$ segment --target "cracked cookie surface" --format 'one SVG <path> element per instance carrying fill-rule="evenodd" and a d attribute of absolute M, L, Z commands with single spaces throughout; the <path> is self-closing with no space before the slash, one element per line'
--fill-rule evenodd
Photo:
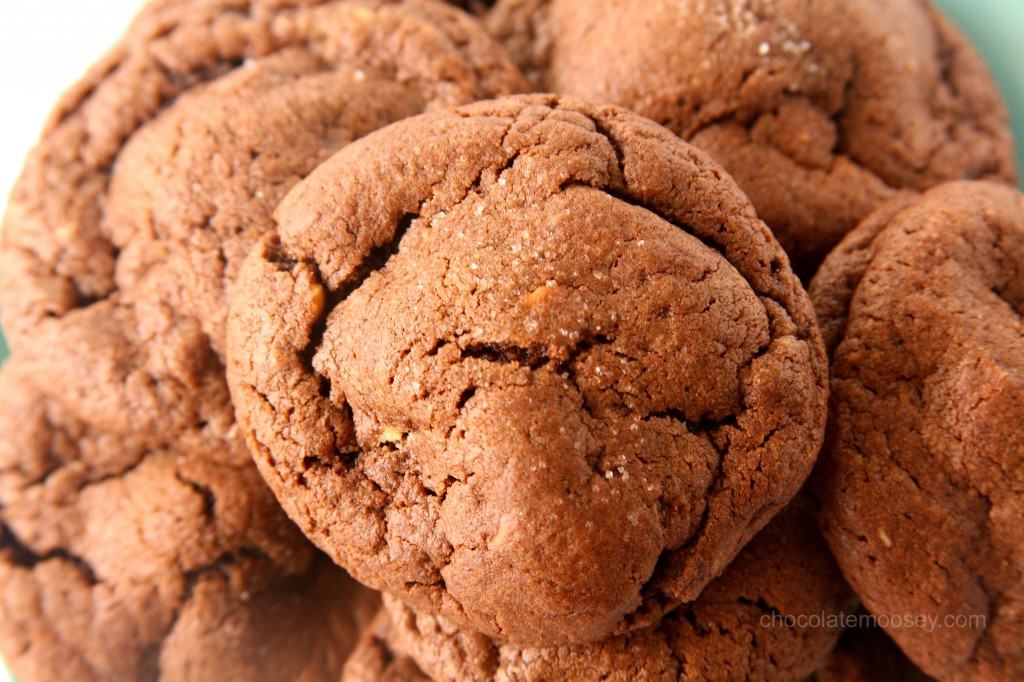
<path fill-rule="evenodd" d="M 201 433 L 185 433 L 172 444 L 157 447 L 95 431 L 68 414 L 62 406 L 34 390 L 16 359 L 0 372 L 0 583 L 0 648 L 18 680 L 132 680 L 277 679 L 333 680 L 375 607 L 377 598 L 309 546 L 280 509 L 238 440 L 223 441 Z"/>
<path fill-rule="evenodd" d="M 786 618 L 811 615 L 822 619 L 839 614 L 852 603 L 851 596 L 803 504 L 783 511 L 745 548 L 720 578 L 709 584 L 699 599 L 668 614 L 657 626 L 593 644 L 552 648 L 524 648 L 498 643 L 482 635 L 463 630 L 442 617 L 416 611 L 387 596 L 382 610 L 389 622 L 377 625 L 376 654 L 386 650 L 404 671 L 414 661 L 430 678 L 440 681 L 576 680 L 580 682 L 649 680 L 770 681 L 803 680 L 824 665 L 840 633 L 840 627 L 785 624 Z M 354 660 L 346 665 L 343 682 L 368 682 L 388 679 L 367 674 Z M 364 660 L 372 660 L 364 644 Z"/>
<path fill-rule="evenodd" d="M 899 627 L 888 632 L 913 661 L 929 673 L 949 680 L 1014 679 L 1024 674 L 1024 570 L 1022 516 L 1024 512 L 1024 313 L 1024 203 L 1016 190 L 987 182 L 943 184 L 918 199 L 905 199 L 881 208 L 846 238 L 824 264 L 811 289 L 832 359 L 831 422 L 814 488 L 820 500 L 822 528 L 846 576 L 871 612 L 887 615 L 917 614 L 938 620 L 940 627 Z"/>
<path fill-rule="evenodd" d="M 824 355 L 811 307 L 776 241 L 726 174 L 705 155 L 647 120 L 620 109 L 538 96 L 498 100 L 403 121 L 351 145 L 323 165 L 286 197 L 277 211 L 278 232 L 263 239 L 243 267 L 229 321 L 229 379 L 240 422 L 264 476 L 303 531 L 359 580 L 496 637 L 531 645 L 589 641 L 644 626 L 678 603 L 692 600 L 798 489 L 813 463 L 823 436 L 827 385 Z"/>
<path fill-rule="evenodd" d="M 426 110 L 520 89 L 521 77 L 478 23 L 459 10 L 434 1 L 163 0 L 147 5 L 122 42 L 71 91 L 57 108 L 11 197 L 0 247 L 0 303 L 18 370 L 15 385 L 43 415 L 20 444 L 8 439 L 4 446 L 37 448 L 38 453 L 6 452 L 0 503 L 3 602 L 4 652 L 26 679 L 150 679 L 154 677 L 194 679 L 223 669 L 225 676 L 328 679 L 337 675 L 344 647 L 325 651 L 337 617 L 314 608 L 351 582 L 338 570 L 317 596 L 313 571 L 326 562 L 276 507 L 237 434 L 222 365 L 227 298 L 239 264 L 259 235 L 272 226 L 272 209 L 287 190 L 338 148 L 396 119 Z M 143 531 L 162 537 L 160 547 L 135 547 L 131 542 Z M 17 399 L 1 411 L 18 428 L 25 407 Z M 301 636 L 315 648 L 303 660 Z M 268 637 L 289 650 L 266 649 Z"/>
<path fill-rule="evenodd" d="M 703 0 L 683 2 L 652 2 L 648 0 L 501 0 L 488 17 L 489 26 L 540 89 L 618 104 L 657 121 L 708 152 L 731 173 L 788 252 L 799 274 L 810 276 L 830 249 L 867 214 L 901 189 L 922 190 L 943 181 L 991 176 L 1011 180 L 1015 177 L 1012 138 L 1005 106 L 980 57 L 960 34 L 927 0 Z"/>
<path fill-rule="evenodd" d="M 341 0 L 332 2 L 193 0 L 148 5 L 121 45 L 64 99 L 15 188 L 5 219 L 0 252 L 0 303 L 12 352 L 38 366 L 33 380 L 42 391 L 59 382 L 59 398 L 91 424 L 122 433 L 169 433 L 204 422 L 226 402 L 222 365 L 227 297 L 241 261 L 261 234 L 272 227 L 272 211 L 282 196 L 309 171 L 345 144 L 391 122 L 422 111 L 516 91 L 523 85 L 521 77 L 475 20 L 455 8 L 430 0 Z M 74 354 L 38 350 L 74 347 Z"/>

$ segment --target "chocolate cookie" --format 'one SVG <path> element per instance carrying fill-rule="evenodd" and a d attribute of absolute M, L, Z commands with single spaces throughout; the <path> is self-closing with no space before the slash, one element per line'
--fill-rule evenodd
<path fill-rule="evenodd" d="M 259 235 L 272 226 L 271 212 L 286 191 L 325 158 L 348 142 L 390 122 L 426 110 L 524 88 L 520 75 L 474 19 L 446 4 L 429 0 L 339 0 L 315 4 L 293 1 L 176 0 L 151 4 L 119 47 L 63 101 L 13 193 L 4 227 L 0 266 L 0 305 L 13 351 L 33 366 L 32 378 L 42 390 L 59 383 L 61 400 L 90 424 L 122 433 L 168 434 L 207 422 L 227 401 L 221 364 L 227 297 L 238 266 Z"/>
<path fill-rule="evenodd" d="M 624 110 L 540 96 L 500 100 L 403 121 L 349 146 L 310 175 L 278 207 L 278 232 L 261 241 L 239 275 L 229 327 L 229 377 L 240 421 L 265 477 L 304 532 L 361 581 L 492 636 L 534 645 L 590 641 L 646 626 L 675 604 L 693 599 L 800 487 L 818 452 L 826 414 L 825 362 L 812 310 L 782 251 L 734 183 L 705 155 L 658 126 Z"/>
<path fill-rule="evenodd" d="M 1012 141 L 1005 107 L 981 59 L 957 30 L 926 0 L 703 0 L 699 2 L 652 2 L 648 0 L 501 0 L 489 16 L 488 24 L 541 89 L 619 104 L 658 121 L 710 153 L 733 175 L 788 252 L 798 272 L 810 274 L 840 238 L 899 188 L 924 189 L 946 180 L 991 176 L 1010 180 L 1015 177 Z"/>
<path fill-rule="evenodd" d="M 16 359 L 0 372 L 0 536 L 0 649 L 20 680 L 280 680 L 284 679 L 333 680 L 375 606 L 376 598 L 306 544 L 267 490 L 238 440 L 219 441 L 206 434 L 186 433 L 176 442 L 157 449 L 95 431 L 68 414 L 60 404 L 35 392 Z"/>
<path fill-rule="evenodd" d="M 667 615 L 658 626 L 594 644 L 546 649 L 525 649 L 497 643 L 484 636 L 461 630 L 445 618 L 417 612 L 385 595 L 385 609 L 390 623 L 383 635 L 398 662 L 407 654 L 434 680 L 540 680 L 609 681 L 658 680 L 767 681 L 802 680 L 824 665 L 840 634 L 841 626 L 795 620 L 799 617 L 834 618 L 853 601 L 811 518 L 795 510 L 786 510 L 747 546 L 721 578 L 711 583 L 698 600 Z M 349 663 L 343 681 L 384 679 L 349 674 L 354 666 Z"/>
<path fill-rule="evenodd" d="M 1004 680 L 1024 677 L 1024 525 L 1024 324 L 1024 200 L 1015 190 L 986 182 L 944 184 L 917 199 L 906 199 L 879 210 L 852 233 L 826 261 L 811 288 L 833 360 L 830 433 L 816 480 L 824 532 L 845 574 L 870 611 L 895 623 L 888 631 L 908 656 L 927 672 L 945 680 Z"/>

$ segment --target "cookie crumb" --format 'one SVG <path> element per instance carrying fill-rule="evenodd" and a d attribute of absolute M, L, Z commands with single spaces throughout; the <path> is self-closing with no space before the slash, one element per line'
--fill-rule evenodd
<path fill-rule="evenodd" d="M 806 40 L 798 40 L 800 41 L 786 39 L 783 43 L 782 48 L 783 53 L 792 56 L 800 56 L 805 54 L 810 51 L 812 46 L 810 42 Z"/>
<path fill-rule="evenodd" d="M 887 548 L 892 548 L 893 544 L 892 540 L 884 530 L 880 528 L 878 530 L 878 536 L 882 542 Z"/>
<path fill-rule="evenodd" d="M 540 303 L 550 296 L 557 284 L 554 280 L 548 280 L 545 284 L 538 287 L 526 295 L 523 299 L 523 304 L 527 307 L 532 307 Z"/>
<path fill-rule="evenodd" d="M 380 438 L 380 443 L 394 443 L 401 442 L 404 436 L 403 432 L 398 428 L 391 426 L 386 426 L 382 432 Z"/>

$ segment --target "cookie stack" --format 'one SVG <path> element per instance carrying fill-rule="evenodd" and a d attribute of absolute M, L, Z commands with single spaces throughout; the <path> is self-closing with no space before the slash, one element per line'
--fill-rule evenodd
<path fill-rule="evenodd" d="M 1024 679 L 1024 199 L 1017 193 L 1006 111 L 978 55 L 932 7 L 918 0 L 741 1 L 547 0 L 447 3 L 436 0 L 154 0 L 117 46 L 59 105 L 9 202 L 0 251 L 0 303 L 14 355 L 0 373 L 0 648 L 19 680 L 711 680 Z M 884 627 L 847 630 L 848 616 Z"/>
<path fill-rule="evenodd" d="M 14 353 L 1 372 L 0 449 L 0 649 L 19 680 L 337 680 L 347 653 L 378 606 L 376 596 L 352 580 L 303 537 L 265 486 L 238 431 L 225 377 L 227 311 L 233 283 L 248 251 L 274 223 L 273 212 L 283 195 L 336 150 L 378 128 L 423 111 L 521 91 L 523 78 L 477 21 L 456 8 L 432 2 L 161 0 L 147 5 L 120 43 L 60 104 L 11 197 L 5 220 L 0 271 L 4 328 Z"/>

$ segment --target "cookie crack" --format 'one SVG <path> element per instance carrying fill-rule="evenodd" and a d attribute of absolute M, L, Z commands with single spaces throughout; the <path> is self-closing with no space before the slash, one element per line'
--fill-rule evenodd
<path fill-rule="evenodd" d="M 43 553 L 37 552 L 22 542 L 6 522 L 0 520 L 0 553 L 5 553 L 12 565 L 32 571 L 40 564 L 54 560 L 61 561 L 72 566 L 87 581 L 90 586 L 96 586 L 99 582 L 92 567 L 85 559 L 65 548 L 56 548 Z"/>
<path fill-rule="evenodd" d="M 719 455 L 719 459 L 707 489 L 707 493 L 700 519 L 695 529 L 682 544 L 674 548 L 667 547 L 662 551 L 649 578 L 641 587 L 641 594 L 652 604 L 671 603 L 674 597 L 665 590 L 663 583 L 668 564 L 672 558 L 695 547 L 704 535 L 710 522 L 713 504 L 723 491 L 726 474 L 726 462 L 730 454 L 730 448 L 720 443 L 715 437 L 722 429 L 733 428 L 741 432 L 738 422 L 739 418 L 747 410 L 746 399 L 744 395 L 740 410 L 723 419 L 709 421 L 705 420 L 696 423 L 710 425 L 705 429 L 700 431 Z M 742 372 L 758 359 L 770 351 L 770 341 L 753 355 L 739 371 Z M 626 615 L 625 619 L 640 619 L 652 609 L 643 605 Z M 758 446 L 752 449 L 765 446 L 769 440 L 781 430 L 777 427 L 768 431 Z M 684 418 L 683 422 L 689 432 L 689 423 Z"/>
<path fill-rule="evenodd" d="M 435 188 L 420 203 L 416 210 L 404 213 L 397 222 L 395 228 L 383 243 L 376 246 L 356 265 L 352 274 L 333 292 L 325 284 L 326 280 L 316 261 L 303 261 L 315 272 L 318 282 L 326 289 L 328 301 L 323 311 L 315 322 L 306 348 L 302 355 L 303 364 L 310 374 L 319 378 L 321 385 L 321 395 L 329 398 L 332 392 L 329 378 L 319 373 L 314 366 L 314 358 L 322 346 L 331 314 L 342 303 L 355 292 L 359 290 L 372 275 L 384 269 L 391 258 L 399 252 L 402 239 L 414 223 L 423 219 L 426 206 L 434 201 Z M 452 207 L 461 205 L 473 194 L 481 189 L 484 176 L 490 171 L 499 175 L 513 165 L 521 152 L 514 151 L 500 164 L 481 167 L 474 180 L 467 185 L 460 199 L 453 202 Z M 279 246 L 275 251 L 275 262 L 290 268 L 299 263 L 289 255 L 284 248 Z M 505 150 L 508 137 L 519 118 L 518 114 L 504 129 L 499 147 Z M 442 214 L 442 210 L 434 211 L 434 216 Z"/>
<path fill-rule="evenodd" d="M 99 476 L 81 481 L 76 481 L 72 491 L 77 495 L 92 488 L 100 486 L 115 480 L 124 479 L 138 469 L 152 457 L 167 450 L 169 443 L 161 441 L 149 447 L 141 449 L 138 456 L 130 462 L 119 468 Z M 52 463 L 42 475 L 19 486 L 21 492 L 44 489 L 53 477 L 81 463 L 80 454 L 76 454 L 76 458 L 66 461 L 58 461 L 51 459 Z M 53 433 L 61 433 L 68 442 L 77 442 L 77 438 L 72 437 L 68 431 L 48 420 L 46 429 Z M 3 469 L 0 472 L 21 471 L 20 466 L 17 465 Z"/>
<path fill-rule="evenodd" d="M 650 206 L 630 195 L 625 153 L 620 142 L 615 135 L 597 116 L 586 115 L 594 126 L 597 133 L 605 139 L 613 150 L 617 165 L 621 189 L 608 186 L 597 189 L 622 202 L 648 212 L 689 235 L 717 253 L 731 267 L 736 270 L 735 266 L 729 258 L 724 247 L 712 238 L 699 234 L 691 227 L 679 223 L 654 207 Z M 793 322 L 791 312 L 785 302 L 779 300 L 769 292 L 763 292 L 753 287 L 748 278 L 737 270 L 738 274 L 745 280 L 758 297 L 770 300 L 777 304 L 791 322 Z M 571 178 L 565 185 L 573 185 L 592 186 Z M 806 330 L 801 328 L 801 339 L 806 340 Z M 765 313 L 770 317 L 766 306 Z"/>
<path fill-rule="evenodd" d="M 318 378 L 321 384 L 321 395 L 328 399 L 331 394 L 331 379 L 315 369 L 315 358 L 322 346 L 330 318 L 334 310 L 365 284 L 372 276 L 385 268 L 392 257 L 399 252 L 401 241 L 414 222 L 420 218 L 420 213 L 405 213 L 398 219 L 391 237 L 383 243 L 372 248 L 355 268 L 353 272 L 336 290 L 332 291 L 325 285 L 326 280 L 317 263 L 313 261 L 304 261 L 314 272 L 318 282 L 327 293 L 327 303 L 313 325 L 307 345 L 301 356 L 304 367 L 309 374 Z M 291 268 L 298 263 L 279 248 L 280 260 L 274 261 Z"/>
<path fill-rule="evenodd" d="M 258 547 L 242 547 L 235 551 L 223 553 L 212 561 L 184 572 L 185 588 L 183 595 L 176 605 L 168 624 L 150 643 L 144 656 L 158 662 L 162 657 L 163 648 L 166 644 L 169 636 L 173 633 L 185 610 L 195 598 L 195 591 L 201 579 L 206 575 L 218 572 L 230 586 L 232 580 L 226 569 L 246 559 L 274 563 L 272 559 Z M 273 587 L 269 587 L 259 592 L 269 591 Z M 282 580 L 279 584 L 284 584 L 289 581 Z"/>
<path fill-rule="evenodd" d="M 736 599 L 736 603 L 756 610 L 762 614 L 777 618 L 785 616 L 785 612 L 771 604 L 761 595 L 755 599 L 741 596 Z M 785 618 L 781 622 L 788 622 Z M 772 622 L 780 622 L 776 620 Z"/>
<path fill-rule="evenodd" d="M 703 417 L 695 421 L 687 418 L 679 409 L 670 408 L 662 410 L 650 412 L 640 418 L 644 421 L 648 421 L 652 419 L 668 419 L 676 422 L 685 427 L 688 432 L 693 435 L 704 435 L 711 446 L 723 459 L 727 451 L 714 437 L 715 433 L 723 428 L 729 427 L 739 429 L 737 420 L 740 413 L 735 413 L 720 419 L 714 419 Z"/>
<path fill-rule="evenodd" d="M 470 344 L 460 351 L 460 360 L 476 359 L 499 364 L 514 364 L 536 370 L 549 364 L 551 357 L 546 346 L 542 344 L 536 344 L 529 346 L 521 346 L 510 343 L 493 343 L 484 342 Z M 466 399 L 460 399 L 461 404 L 465 404 Z"/>
<path fill-rule="evenodd" d="M 202 502 L 202 513 L 207 522 L 211 524 L 215 521 L 216 515 L 216 495 L 211 487 L 185 475 L 179 468 L 175 472 L 175 478 L 182 484 L 190 488 L 199 498 Z"/>
<path fill-rule="evenodd" d="M 903 458 L 897 455 L 898 449 L 891 445 L 892 434 L 887 428 L 881 431 L 885 440 L 887 454 L 883 457 L 905 475 L 919 493 L 927 498 L 933 503 L 941 503 L 942 495 L 930 486 L 926 486 L 911 472 Z M 884 402 L 899 398 L 899 391 L 901 387 L 913 382 L 924 380 L 928 377 L 902 376 L 898 384 L 882 390 L 872 386 L 870 381 L 856 372 L 846 376 L 839 377 L 839 381 L 849 382 L 868 391 L 876 401 Z M 984 501 L 990 510 L 992 506 L 991 496 L 972 486 L 970 482 L 954 476 L 946 476 L 945 480 L 957 490 L 959 494 L 969 498 L 975 496 Z M 864 453 L 877 452 L 873 448 L 863 445 L 860 438 L 863 434 L 856 433 L 853 439 L 853 444 L 862 457 L 868 458 Z M 911 420 L 902 425 L 920 438 L 922 434 L 917 424 Z M 958 440 L 947 428 L 942 428 L 951 439 Z M 930 454 L 932 449 L 925 446 Z"/>

